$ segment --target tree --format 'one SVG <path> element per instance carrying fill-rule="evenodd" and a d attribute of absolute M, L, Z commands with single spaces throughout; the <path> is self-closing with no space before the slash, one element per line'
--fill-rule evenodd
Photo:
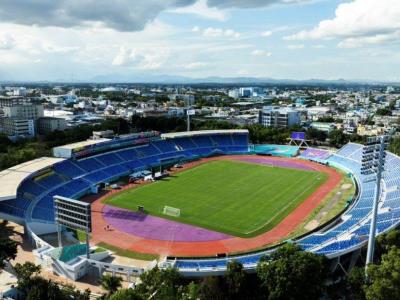
<path fill-rule="evenodd" d="M 389 151 L 395 154 L 400 155 L 400 137 L 395 137 L 390 140 L 389 148 L 388 146 Z"/>
<path fill-rule="evenodd" d="M 5 262 L 10 260 L 15 259 L 17 252 L 17 242 L 14 241 L 10 239 L 0 239 L 0 269 L 3 269 L 5 266 Z"/>
<path fill-rule="evenodd" d="M 135 289 L 138 291 L 141 296 L 147 298 L 151 297 L 154 299 L 160 299 L 164 300 L 170 299 L 174 299 L 178 298 L 179 293 L 182 292 L 181 286 L 184 284 L 183 279 L 179 272 L 175 268 L 161 269 L 156 267 L 144 273 L 140 276 L 141 282 Z"/>
<path fill-rule="evenodd" d="M 139 293 L 135 290 L 130 288 L 128 289 L 121 289 L 116 292 L 110 297 L 109 296 L 108 300 L 142 300 L 147 299 L 138 294 Z"/>
<path fill-rule="evenodd" d="M 388 253 L 391 248 L 395 247 L 400 248 L 400 230 L 397 229 L 393 229 L 386 233 L 378 236 L 376 245 L 375 250 L 375 255 L 376 261 L 380 261 L 382 255 Z"/>
<path fill-rule="evenodd" d="M 334 129 L 336 130 L 331 131 L 328 136 L 331 144 L 332 145 L 336 147 L 340 147 L 347 143 L 348 139 L 342 130 Z"/>
<path fill-rule="evenodd" d="M 261 262 L 257 268 L 257 273 L 262 282 L 262 286 L 266 289 L 267 295 L 267 299 L 271 300 L 276 299 L 308 299 L 306 300 L 318 299 L 322 296 L 324 289 L 324 283 L 328 275 L 328 266 L 327 259 L 323 256 L 318 255 L 308 252 L 302 251 L 299 246 L 292 244 L 287 244 L 274 251 L 270 256 L 270 260 L 266 262 Z"/>
<path fill-rule="evenodd" d="M 377 300 L 396 299 L 400 299 L 400 249 L 394 247 L 389 250 L 390 251 L 382 256 L 382 260 L 380 265 L 372 264 L 368 266 L 367 271 L 367 276 L 368 280 L 365 288 L 366 300 Z"/>
<path fill-rule="evenodd" d="M 122 285 L 122 278 L 117 276 L 113 276 L 109 274 L 107 274 L 102 276 L 100 282 L 102 287 L 107 291 L 107 295 L 110 296 L 116 292 Z"/>
<path fill-rule="evenodd" d="M 217 276 L 213 277 L 206 277 L 201 281 L 199 291 L 199 298 L 202 299 L 217 300 L 221 300 L 226 299 L 226 294 L 225 296 L 224 290 L 223 279 L 220 277 Z"/>
<path fill-rule="evenodd" d="M 388 116 L 392 115 L 392 111 L 388 108 L 379 108 L 381 109 L 377 109 L 376 114 L 376 115 L 383 116 Z"/>
<path fill-rule="evenodd" d="M 67 299 L 62 293 L 58 285 L 52 281 L 43 278 L 39 276 L 35 276 L 30 279 L 30 285 L 26 293 L 26 300 L 35 300 L 39 299 L 48 300 L 62 300 Z"/>
<path fill-rule="evenodd" d="M 26 262 L 23 264 L 17 263 L 14 267 L 14 271 L 15 271 L 18 282 L 18 288 L 22 291 L 26 293 L 28 292 L 31 286 L 31 278 L 38 276 L 41 270 L 41 267 L 36 265 L 31 262 Z"/>
<path fill-rule="evenodd" d="M 227 266 L 227 272 L 225 276 L 227 287 L 227 292 L 230 299 L 241 299 L 245 293 L 246 287 L 246 283 L 247 275 L 243 269 L 243 265 L 236 261 L 230 261 Z"/>
<path fill-rule="evenodd" d="M 365 269 L 362 267 L 354 267 L 348 275 L 346 279 L 347 287 L 347 288 L 346 292 L 348 296 L 351 296 L 351 299 L 358 300 L 365 300 L 365 283 L 366 285 Z"/>
<path fill-rule="evenodd" d="M 82 292 L 78 290 L 72 285 L 66 284 L 68 285 L 65 285 L 61 286 L 61 291 L 64 296 L 66 299 L 83 300 L 88 300 L 90 299 L 90 295 L 91 293 L 89 289 L 86 289 L 86 290 Z"/>

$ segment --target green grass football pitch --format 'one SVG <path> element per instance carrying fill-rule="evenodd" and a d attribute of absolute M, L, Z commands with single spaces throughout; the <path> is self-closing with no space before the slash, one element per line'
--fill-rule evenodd
<path fill-rule="evenodd" d="M 106 204 L 136 211 L 138 205 L 143 205 L 147 213 L 166 218 L 241 237 L 252 237 L 271 229 L 276 225 L 327 180 L 326 173 L 260 165 L 243 162 L 223 160 L 203 164 L 176 174 L 166 179 L 115 194 L 106 200 Z M 180 209 L 180 217 L 167 216 L 163 214 L 164 205 Z"/>

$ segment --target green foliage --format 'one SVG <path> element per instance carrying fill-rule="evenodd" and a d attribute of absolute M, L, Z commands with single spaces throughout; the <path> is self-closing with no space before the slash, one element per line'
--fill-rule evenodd
<path fill-rule="evenodd" d="M 147 299 L 152 295 L 152 299 L 166 300 L 173 299 L 178 299 L 178 295 L 182 292 L 181 286 L 184 284 L 183 279 L 180 274 L 177 270 L 172 268 L 168 269 L 160 269 L 156 267 L 144 273 L 140 276 L 141 282 L 135 289 L 141 296 Z"/>
<path fill-rule="evenodd" d="M 328 265 L 327 260 L 324 256 L 320 256 L 309 252 L 302 251 L 299 246 L 291 244 L 286 244 L 271 254 L 269 261 L 259 264 L 257 268 L 257 273 L 262 281 L 262 285 L 266 290 L 268 295 L 267 299 L 271 300 L 280 299 L 302 299 L 306 300 L 318 299 L 323 295 L 324 289 L 324 283 L 328 276 Z"/>
<path fill-rule="evenodd" d="M 400 137 L 395 137 L 391 139 L 390 142 L 388 149 L 391 152 L 395 154 L 400 155 Z"/>
<path fill-rule="evenodd" d="M 5 261 L 9 261 L 10 260 L 15 259 L 17 252 L 17 242 L 14 241 L 10 239 L 0 239 L 0 269 L 4 268 L 5 264 Z"/>
<path fill-rule="evenodd" d="M 318 122 L 328 122 L 332 123 L 336 121 L 335 120 L 332 116 L 323 116 L 325 117 L 320 117 L 318 120 Z"/>
<path fill-rule="evenodd" d="M 265 127 L 259 124 L 254 124 L 246 127 L 249 131 L 249 138 L 251 142 L 257 144 L 264 143 L 283 144 L 287 143 L 287 138 L 289 138 L 291 132 L 300 129 L 298 128 L 283 128 Z"/>
<path fill-rule="evenodd" d="M 227 287 L 228 299 L 242 299 L 246 293 L 247 281 L 247 275 L 243 269 L 243 265 L 237 261 L 233 261 L 227 264 L 227 271 L 225 277 Z"/>
<path fill-rule="evenodd" d="M 86 290 L 83 292 L 77 290 L 71 285 L 61 285 L 52 281 L 39 276 L 41 269 L 41 267 L 29 262 L 23 264 L 17 263 L 14 268 L 18 281 L 18 290 L 24 295 L 26 299 L 35 300 L 41 299 L 48 300 L 66 300 L 70 299 L 81 300 L 89 300 L 90 296 L 90 290 Z"/>
<path fill-rule="evenodd" d="M 14 267 L 14 268 L 18 282 L 18 288 L 27 294 L 31 287 L 31 278 L 33 277 L 37 277 L 41 271 L 41 267 L 36 265 L 31 262 L 26 262 L 23 264 L 17 263 Z"/>
<path fill-rule="evenodd" d="M 330 144 L 336 147 L 341 147 L 349 141 L 349 139 L 347 135 L 341 130 L 335 129 L 329 133 L 328 137 L 330 141 Z"/>
<path fill-rule="evenodd" d="M 376 262 L 379 262 L 382 256 L 383 255 L 389 252 L 390 250 L 391 249 L 395 247 L 400 249 L 400 230 L 396 229 L 395 229 L 383 234 L 378 236 L 376 242 L 374 257 Z"/>
<path fill-rule="evenodd" d="M 225 294 L 226 290 L 225 288 L 224 290 L 224 283 L 223 278 L 216 276 L 214 277 L 207 277 L 202 280 L 200 284 L 199 293 L 199 298 L 204 300 L 208 299 L 213 300 L 221 300 L 226 299 L 227 295 Z"/>
<path fill-rule="evenodd" d="M 388 116 L 392 115 L 392 113 L 391 109 L 387 108 L 379 108 L 381 109 L 377 109 L 376 114 L 376 115 L 383 116 Z"/>
<path fill-rule="evenodd" d="M 142 297 L 136 290 L 132 289 L 121 289 L 108 298 L 108 300 L 143 300 L 148 299 L 143 297 Z"/>
<path fill-rule="evenodd" d="M 313 140 L 322 141 L 322 142 L 326 140 L 327 136 L 326 132 L 318 130 L 314 128 L 308 128 L 306 132 L 306 135 L 307 139 Z"/>
<path fill-rule="evenodd" d="M 379 300 L 396 299 L 400 299 L 400 249 L 396 248 L 391 248 L 388 253 L 382 256 L 382 260 L 380 265 L 375 265 L 373 264 L 368 267 L 367 272 L 368 284 L 365 289 L 366 297 L 367 300 Z"/>
<path fill-rule="evenodd" d="M 186 130 L 186 123 L 185 119 L 173 117 L 169 118 L 165 117 L 146 117 L 146 118 L 134 115 L 131 120 L 132 126 L 137 131 L 145 131 L 154 130 L 162 132 L 167 132 L 182 131 Z"/>
<path fill-rule="evenodd" d="M 347 283 L 348 289 L 347 287 L 346 293 L 350 296 L 355 300 L 365 300 L 365 279 L 366 281 L 365 273 L 365 269 L 362 267 L 354 267 L 348 275 L 347 278 Z"/>
<path fill-rule="evenodd" d="M 113 276 L 110 274 L 106 274 L 101 277 L 100 282 L 101 286 L 106 290 L 108 295 L 111 295 L 115 293 L 122 285 L 122 278 L 117 276 Z"/>

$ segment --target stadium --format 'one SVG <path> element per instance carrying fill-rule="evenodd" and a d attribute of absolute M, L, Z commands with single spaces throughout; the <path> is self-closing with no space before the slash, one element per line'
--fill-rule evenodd
<path fill-rule="evenodd" d="M 155 265 L 177 268 L 183 275 L 193 277 L 224 273 L 228 261 L 239 260 L 247 271 L 254 271 L 260 259 L 284 243 L 296 243 L 307 251 L 326 255 L 336 265 L 342 267 L 353 262 L 361 247 L 367 243 L 371 221 L 375 183 L 361 173 L 362 145 L 350 143 L 337 151 L 308 148 L 302 152 L 298 146 L 273 145 L 250 145 L 247 130 L 213 130 L 162 134 L 155 132 L 134 134 L 108 139 L 90 140 L 54 148 L 54 157 L 45 157 L 21 164 L 1 172 L 0 207 L 0 218 L 24 225 L 35 248 L 34 253 L 40 263 L 58 274 L 76 280 L 94 269 L 100 273 L 107 271 L 130 276 L 140 274 Z M 377 224 L 377 234 L 383 233 L 397 226 L 400 220 L 400 193 L 398 185 L 400 177 L 400 158 L 388 152 L 385 163 L 393 167 L 387 170 L 381 185 Z M 90 247 L 82 239 L 79 232 L 56 224 L 55 201 L 59 196 L 91 204 L 90 224 Z M 144 267 L 108 259 L 110 255 L 119 255 L 115 249 L 147 255 L 156 259 Z M 303 231 L 297 230 L 314 217 L 327 199 L 334 205 L 324 212 L 335 211 L 334 215 Z M 73 225 L 81 217 L 71 212 L 64 217 Z"/>

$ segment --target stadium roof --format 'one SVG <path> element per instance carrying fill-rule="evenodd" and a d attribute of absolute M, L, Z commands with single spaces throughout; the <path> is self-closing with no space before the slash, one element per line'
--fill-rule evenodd
<path fill-rule="evenodd" d="M 60 161 L 65 160 L 60 158 L 43 157 L 23 163 L 2 171 L 0 173 L 0 180 L 1 184 L 0 193 L 0 200 L 8 200 L 16 198 L 17 194 L 17 189 L 21 182 L 30 175 L 42 169 L 50 166 Z"/>
<path fill-rule="evenodd" d="M 165 139 L 182 137 L 191 136 L 203 135 L 214 134 L 222 134 L 241 133 L 248 133 L 248 129 L 231 129 L 227 130 L 209 130 L 195 131 L 183 132 L 169 133 L 161 134 L 161 138 Z"/>
<path fill-rule="evenodd" d="M 69 144 L 57 147 L 54 148 L 72 149 L 70 150 L 76 149 L 87 146 L 96 144 L 107 141 L 110 141 L 110 139 L 104 138 L 99 138 L 101 139 L 89 140 L 83 141 Z"/>

